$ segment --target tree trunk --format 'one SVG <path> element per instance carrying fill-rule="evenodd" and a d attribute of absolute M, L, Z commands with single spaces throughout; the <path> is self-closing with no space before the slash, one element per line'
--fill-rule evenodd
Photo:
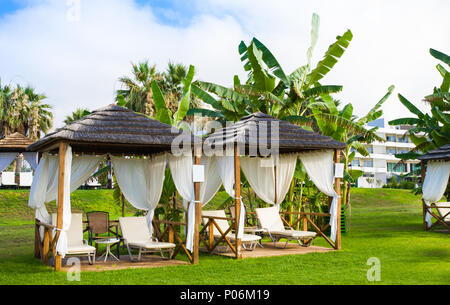
<path fill-rule="evenodd" d="M 15 176 L 15 182 L 18 186 L 20 183 L 20 174 L 23 164 L 23 155 L 21 154 L 20 153 L 16 159 Z"/>

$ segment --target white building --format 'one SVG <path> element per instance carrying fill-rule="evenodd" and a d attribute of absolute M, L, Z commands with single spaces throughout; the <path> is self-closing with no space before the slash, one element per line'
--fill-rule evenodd
<path fill-rule="evenodd" d="M 364 175 L 358 179 L 358 187 L 372 187 L 370 188 L 381 187 L 387 183 L 387 179 L 392 177 L 393 173 L 398 175 L 408 173 L 415 169 L 415 167 L 420 166 L 420 160 L 411 160 L 405 161 L 405 164 L 396 164 L 401 160 L 395 157 L 395 154 L 405 153 L 416 147 L 405 134 L 408 130 L 408 126 L 390 126 L 384 123 L 384 119 L 379 119 L 369 123 L 367 127 L 378 126 L 377 135 L 386 140 L 386 142 L 374 142 L 366 147 L 370 155 L 366 157 L 356 152 L 355 158 L 350 165 L 350 169 L 359 169 L 364 171 Z"/>

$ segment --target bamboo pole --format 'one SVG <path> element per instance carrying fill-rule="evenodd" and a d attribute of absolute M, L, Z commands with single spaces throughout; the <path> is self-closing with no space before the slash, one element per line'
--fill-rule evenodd
<path fill-rule="evenodd" d="M 335 191 L 338 195 L 339 196 L 337 200 L 337 229 L 336 236 L 335 247 L 336 251 L 341 249 L 341 199 L 340 195 L 341 193 L 340 178 L 335 178 L 335 182 L 334 185 Z M 340 160 L 340 150 L 335 150 L 335 155 L 334 162 L 339 164 Z"/>
<path fill-rule="evenodd" d="M 236 259 L 242 259 L 241 248 L 241 240 L 238 236 L 238 228 L 240 216 L 240 210 L 241 202 L 240 198 L 241 194 L 240 185 L 241 180 L 240 179 L 240 159 L 238 147 L 237 143 L 234 143 L 234 168 L 235 186 L 234 184 L 235 190 L 235 229 L 236 251 Z"/>
<path fill-rule="evenodd" d="M 58 186 L 58 191 L 57 222 L 57 228 L 56 237 L 58 241 L 60 235 L 60 231 L 63 227 L 63 212 L 64 192 L 65 160 L 65 156 L 67 148 L 67 144 L 63 142 L 59 142 L 59 163 Z M 55 261 L 55 270 L 57 271 L 61 270 L 62 264 L 62 258 L 60 254 L 56 254 Z"/>
<path fill-rule="evenodd" d="M 199 248 L 200 244 L 199 231 L 200 221 L 201 223 L 202 204 L 200 201 L 200 182 L 194 182 L 195 202 L 195 224 L 194 229 L 193 252 L 193 259 L 192 264 L 198 264 L 199 260 Z M 201 165 L 201 147 L 195 147 L 195 165 Z"/>

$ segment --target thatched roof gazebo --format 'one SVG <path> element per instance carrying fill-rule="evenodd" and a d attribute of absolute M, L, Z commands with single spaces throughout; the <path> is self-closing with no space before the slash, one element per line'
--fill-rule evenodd
<path fill-rule="evenodd" d="M 136 113 L 128 109 L 112 104 L 96 110 L 90 114 L 61 128 L 30 145 L 26 150 L 44 152 L 58 149 L 59 143 L 63 142 L 72 146 L 72 151 L 79 153 L 93 153 L 100 154 L 104 153 L 131 154 L 152 154 L 165 151 L 170 151 L 172 143 L 176 140 L 195 141 L 196 137 L 190 134 L 184 134 L 182 131 L 171 126 L 149 118 L 142 114 Z M 201 141 L 197 138 L 197 142 Z"/>
<path fill-rule="evenodd" d="M 339 163 L 340 157 L 340 149 L 346 148 L 346 144 L 333 139 L 305 129 L 299 126 L 259 112 L 243 117 L 240 121 L 219 130 L 208 136 L 204 141 L 204 151 L 208 150 L 210 154 L 225 152 L 234 156 L 234 186 L 235 218 L 239 219 L 241 207 L 240 190 L 240 175 L 241 163 L 240 156 L 262 158 L 260 157 L 283 155 L 295 155 L 310 152 L 334 151 L 334 162 Z M 325 238 L 333 248 L 340 249 L 341 245 L 340 224 L 340 213 L 337 213 L 337 235 L 334 243 L 322 233 L 327 228 L 319 228 L 308 219 L 314 213 L 296 213 L 303 222 L 303 230 L 307 231 L 308 222 L 318 234 Z M 280 172 L 280 177 L 277 177 L 277 165 L 272 165 L 274 178 L 274 201 L 283 200 L 285 194 L 278 197 L 277 184 L 277 179 L 284 180 L 287 172 Z M 340 178 L 334 178 L 335 192 L 340 194 Z M 239 247 L 239 240 L 236 233 L 236 257 L 240 258 Z M 341 207 L 340 197 L 333 195 L 337 203 L 337 212 Z M 291 161 L 295 167 L 296 157 Z M 293 175 L 292 166 L 289 175 Z"/>
<path fill-rule="evenodd" d="M 448 182 L 450 173 L 450 144 L 446 144 L 436 149 L 432 150 L 417 158 L 421 161 L 422 198 L 423 212 L 423 222 L 424 230 L 430 230 L 437 225 L 440 224 L 450 232 L 450 202 L 438 202 L 445 193 L 448 186 Z M 431 222 L 434 217 L 435 223 Z"/>
<path fill-rule="evenodd" d="M 17 132 L 16 132 L 12 134 L 8 136 L 7 136 L 0 140 L 0 152 L 24 152 L 28 146 L 34 142 L 34 141 L 23 135 Z"/>
<path fill-rule="evenodd" d="M 34 153 L 26 152 L 26 148 L 34 141 L 19 133 L 16 132 L 8 136 L 7 136 L 0 140 L 0 172 L 3 172 L 13 161 L 15 159 L 20 156 L 24 157 L 33 169 L 35 169 L 37 165 L 37 155 Z M 10 172 L 8 173 L 4 173 L 5 176 L 1 178 L 8 181 L 5 185 L 21 185 L 22 180 L 30 181 L 32 178 L 32 173 L 20 173 L 20 176 L 14 177 L 14 173 Z M 19 179 L 23 175 L 29 176 L 26 179 Z M 24 185 L 28 185 L 26 181 Z"/>
<path fill-rule="evenodd" d="M 244 117 L 240 120 L 231 126 L 223 128 L 208 136 L 205 140 L 205 144 L 214 148 L 237 144 L 238 146 L 246 149 L 246 151 L 266 145 L 271 148 L 272 143 L 278 145 L 279 153 L 286 153 L 322 149 L 341 149 L 345 148 L 345 143 L 340 142 L 326 136 L 304 129 L 299 126 L 286 121 L 280 120 L 263 113 L 259 112 Z"/>
<path fill-rule="evenodd" d="M 58 155 L 59 165 L 56 172 L 58 178 L 57 189 L 57 202 L 64 203 L 69 193 L 64 185 L 70 174 L 70 168 L 66 164 L 73 164 L 70 152 L 89 158 L 98 158 L 104 156 L 115 158 L 121 157 L 125 160 L 129 160 L 131 156 L 143 156 L 158 155 L 178 149 L 182 145 L 182 149 L 191 152 L 195 144 L 201 145 L 201 139 L 168 125 L 134 112 L 128 109 L 112 104 L 103 108 L 97 109 L 90 114 L 49 134 L 32 144 L 28 146 L 27 150 L 33 152 L 46 153 L 46 163 L 52 155 Z M 54 228 L 36 218 L 36 231 L 35 256 L 40 257 L 46 264 L 52 252 L 57 253 L 55 257 L 55 269 L 60 270 L 62 263 L 62 256 L 55 249 L 59 237 L 63 228 L 64 210 L 64 204 L 58 204 L 57 209 L 56 233 L 52 241 L 49 233 L 44 234 L 44 242 L 40 237 L 39 230 L 40 226 L 45 227 L 48 233 Z M 169 240 L 175 236 L 180 243 L 178 250 L 182 248 L 192 263 L 198 263 L 198 242 L 194 244 L 192 255 L 190 255 L 174 230 L 174 223 L 164 222 L 168 230 Z M 37 210 L 44 205 L 44 199 L 38 196 L 29 201 L 29 205 Z M 198 183 L 194 183 L 197 197 L 199 188 Z M 141 158 L 137 161 L 150 159 L 148 158 Z M 179 221 L 176 225 L 185 225 Z M 33 185 L 30 196 L 33 190 Z"/>
<path fill-rule="evenodd" d="M 446 144 L 446 145 L 440 147 L 436 149 L 430 151 L 423 155 L 416 158 L 422 161 L 428 161 L 437 160 L 446 161 L 450 160 L 450 144 Z"/>

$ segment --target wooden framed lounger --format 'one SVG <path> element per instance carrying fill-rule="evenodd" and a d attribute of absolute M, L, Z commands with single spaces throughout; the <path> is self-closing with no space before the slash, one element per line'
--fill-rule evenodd
<path fill-rule="evenodd" d="M 214 219 L 215 223 L 219 226 L 222 232 L 226 232 L 229 227 L 228 221 L 224 219 L 226 215 L 224 210 L 209 210 L 205 211 L 202 211 L 202 216 L 211 217 L 219 217 L 223 219 Z M 242 245 L 244 249 L 249 251 L 254 250 L 259 241 L 262 237 L 252 234 L 243 234 L 241 239 Z M 214 225 L 213 230 L 214 239 L 221 239 L 222 235 Z M 235 242 L 236 238 L 234 233 L 229 233 L 225 236 L 232 242 Z M 207 218 L 203 218 L 203 225 L 206 225 L 208 221 Z M 209 229 L 207 234 L 210 234 Z"/>
<path fill-rule="evenodd" d="M 75 256 L 79 257 L 86 256 L 90 265 L 95 264 L 96 248 L 88 244 L 87 240 L 83 239 L 83 228 L 82 213 L 72 213 L 70 226 L 66 233 L 67 235 L 68 246 L 66 256 Z M 57 223 L 57 214 L 53 212 L 52 217 L 52 223 L 55 227 Z"/>
<path fill-rule="evenodd" d="M 269 236 L 272 240 L 276 249 L 281 247 L 277 247 L 277 243 L 280 239 L 285 238 L 286 242 L 284 248 L 286 248 L 290 240 L 297 240 L 300 245 L 306 247 L 310 246 L 313 239 L 316 238 L 317 234 L 316 232 L 306 231 L 302 231 L 294 230 L 291 228 L 286 229 L 282 221 L 278 211 L 276 207 L 271 207 L 267 208 L 257 208 L 255 209 L 257 217 L 262 229 L 264 229 L 264 234 Z"/>
<path fill-rule="evenodd" d="M 140 261 L 142 254 L 159 252 L 163 259 L 172 259 L 174 249 L 176 245 L 174 243 L 160 242 L 155 238 L 152 238 L 148 227 L 146 218 L 142 216 L 137 217 L 120 217 L 119 222 L 125 244 L 127 247 L 131 262 L 132 261 L 136 261 L 131 253 L 131 249 L 139 249 L 137 261 Z M 168 252 L 168 258 L 164 257 L 163 252 Z"/>

